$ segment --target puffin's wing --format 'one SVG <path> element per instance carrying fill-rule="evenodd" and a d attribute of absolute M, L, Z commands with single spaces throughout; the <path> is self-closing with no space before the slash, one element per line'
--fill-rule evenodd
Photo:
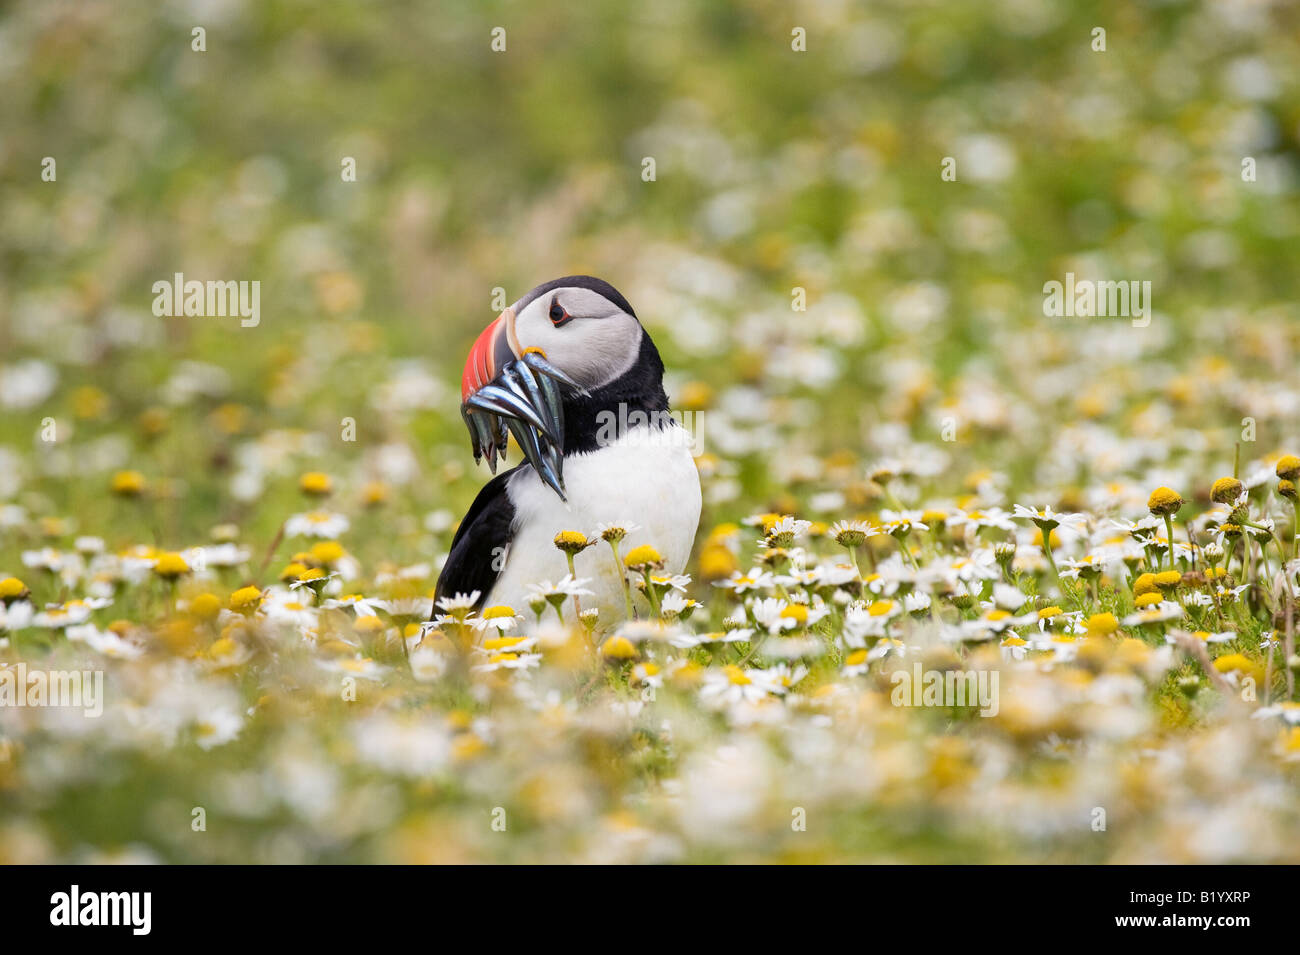
<path fill-rule="evenodd" d="M 504 565 L 505 550 L 513 535 L 512 524 L 516 512 L 507 492 L 507 483 L 522 464 L 495 477 L 484 486 L 461 522 L 453 538 L 449 555 L 436 585 L 435 599 L 480 591 L 479 606 L 483 604 L 496 581 Z"/>

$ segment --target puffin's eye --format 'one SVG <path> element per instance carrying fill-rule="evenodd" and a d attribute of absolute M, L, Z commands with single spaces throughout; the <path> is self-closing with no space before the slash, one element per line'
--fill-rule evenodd
<path fill-rule="evenodd" d="M 569 314 L 557 301 L 553 301 L 549 311 L 549 317 L 554 325 L 560 325 L 570 318 Z"/>

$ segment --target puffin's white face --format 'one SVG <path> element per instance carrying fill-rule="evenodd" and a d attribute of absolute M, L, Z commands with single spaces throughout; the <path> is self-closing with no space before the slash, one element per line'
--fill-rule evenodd
<path fill-rule="evenodd" d="M 637 319 L 596 291 L 579 287 L 561 287 L 542 293 L 515 313 L 512 348 L 519 353 L 528 348 L 540 348 L 550 362 L 590 391 L 617 378 L 629 369 L 638 358 L 643 331 Z"/>

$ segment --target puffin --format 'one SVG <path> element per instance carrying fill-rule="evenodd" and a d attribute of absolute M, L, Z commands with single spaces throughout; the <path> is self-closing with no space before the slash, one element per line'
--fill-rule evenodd
<path fill-rule="evenodd" d="M 522 613 L 536 597 L 538 587 L 566 578 L 569 566 L 554 540 L 561 531 L 578 531 L 599 543 L 574 555 L 574 569 L 583 609 L 596 608 L 601 623 L 626 616 L 622 572 L 598 534 L 610 526 L 626 529 L 620 553 L 646 543 L 659 552 L 665 573 L 677 574 L 685 567 L 696 535 L 701 509 L 701 488 L 690 435 L 671 414 L 663 383 L 664 366 L 659 352 L 628 300 L 606 281 L 587 275 L 570 275 L 536 286 L 492 321 L 474 342 L 463 369 L 461 414 L 469 431 L 476 464 L 484 460 L 495 476 L 484 485 L 459 524 L 436 586 L 435 599 L 471 597 L 474 610 L 503 605 Z M 511 437 L 524 457 L 511 469 L 496 475 L 497 461 L 504 458 Z"/>

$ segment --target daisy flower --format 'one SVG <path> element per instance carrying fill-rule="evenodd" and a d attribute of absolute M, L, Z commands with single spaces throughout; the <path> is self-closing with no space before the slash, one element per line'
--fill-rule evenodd
<path fill-rule="evenodd" d="M 880 533 L 879 529 L 874 527 L 866 521 L 856 520 L 841 520 L 831 525 L 827 532 L 828 536 L 841 546 L 851 548 L 862 546 L 871 537 Z"/>
<path fill-rule="evenodd" d="M 426 683 L 435 681 L 445 674 L 449 665 L 447 656 L 433 647 L 420 645 L 409 651 L 409 662 L 413 676 L 418 682 Z"/>
<path fill-rule="evenodd" d="M 761 671 L 730 664 L 721 668 L 705 670 L 699 694 L 700 701 L 709 705 L 728 706 L 762 701 L 769 693 L 772 687 L 765 680 Z"/>
<path fill-rule="evenodd" d="M 636 532 L 642 529 L 640 525 L 632 521 L 622 520 L 618 521 L 598 523 L 595 529 L 595 536 L 608 542 L 616 543 L 622 540 L 628 535 Z"/>
<path fill-rule="evenodd" d="M 1146 624 L 1157 624 L 1179 619 L 1185 615 L 1182 605 L 1175 601 L 1162 601 L 1123 618 L 1122 623 L 1126 628 Z"/>
<path fill-rule="evenodd" d="M 594 595 L 592 591 L 585 589 L 583 585 L 589 583 L 592 578 L 576 578 L 571 575 L 567 575 L 556 582 L 544 581 L 527 585 L 528 592 L 531 599 L 538 598 L 550 601 L 554 598 L 566 598 L 578 596 Z M 477 599 L 477 590 L 474 597 Z"/>
<path fill-rule="evenodd" d="M 797 519 L 790 516 L 785 516 L 774 522 L 764 524 L 765 536 L 757 542 L 765 546 L 783 548 L 790 548 L 796 539 L 804 537 L 811 526 L 811 521 Z"/>
<path fill-rule="evenodd" d="M 93 608 L 81 601 L 74 601 L 64 604 L 49 604 L 41 611 L 35 614 L 31 621 L 31 626 L 55 629 L 60 629 L 84 623 L 90 618 Z"/>
<path fill-rule="evenodd" d="M 665 674 L 662 668 L 654 662 L 646 661 L 635 665 L 630 672 L 630 679 L 637 683 L 657 689 L 663 686 Z"/>
<path fill-rule="evenodd" d="M 540 664 L 542 657 L 541 653 L 533 653 L 519 652 L 513 649 L 503 649 L 488 655 L 486 662 L 474 665 L 471 670 L 482 673 L 491 672 L 504 669 L 509 670 L 524 670 L 537 668 Z"/>
<path fill-rule="evenodd" d="M 435 606 L 445 613 L 454 615 L 458 612 L 472 610 L 478 602 L 481 596 L 481 591 L 475 590 L 468 594 L 461 592 L 438 599 Z"/>
<path fill-rule="evenodd" d="M 291 515 L 286 521 L 284 527 L 285 535 L 291 537 L 312 537 L 326 539 L 337 539 L 348 531 L 350 522 L 346 515 L 320 510 Z"/>
<path fill-rule="evenodd" d="M 729 590 L 738 596 L 748 593 L 766 590 L 772 587 L 774 583 L 774 575 L 769 571 L 755 567 L 746 574 L 735 571 L 728 580 L 715 582 L 714 586 Z"/>
<path fill-rule="evenodd" d="M 69 626 L 65 632 L 70 641 L 83 643 L 100 654 L 114 659 L 135 659 L 143 655 L 144 648 L 111 630 L 104 631 L 91 624 Z"/>
<path fill-rule="evenodd" d="M 854 677 L 867 673 L 870 663 L 866 649 L 857 649 L 847 655 L 840 672 L 843 677 Z"/>
<path fill-rule="evenodd" d="M 32 625 L 35 615 L 35 608 L 28 600 L 20 600 L 7 604 L 0 602 L 0 631 L 15 631 L 24 629 Z"/>
<path fill-rule="evenodd" d="M 686 619 L 700 606 L 698 602 L 675 591 L 670 591 L 661 598 L 660 606 L 661 612 L 665 617 L 672 618 L 680 617 Z"/>
<path fill-rule="evenodd" d="M 1015 532 L 1016 526 L 1011 517 L 1006 511 L 998 508 L 957 510 L 947 517 L 947 525 L 952 528 L 967 528 L 975 532 L 987 528 L 1011 532 Z M 968 533 L 967 540 L 972 537 Z"/>
<path fill-rule="evenodd" d="M 1199 639 L 1207 644 L 1216 644 L 1229 642 L 1237 638 L 1238 634 L 1232 631 L 1214 632 L 1200 630 L 1191 632 L 1191 636 Z M 1165 638 L 1167 643 L 1174 644 L 1178 642 L 1172 634 L 1166 633 Z"/>
<path fill-rule="evenodd" d="M 368 658 L 343 657 L 329 660 L 316 660 L 317 664 L 321 669 L 342 675 L 374 682 L 381 680 L 388 671 L 388 668 Z"/>
<path fill-rule="evenodd" d="M 699 633 L 695 633 L 685 630 L 680 630 L 674 633 L 669 639 L 670 644 L 679 649 L 688 649 L 693 647 L 751 641 L 755 632 L 752 628 L 741 627 L 727 630 Z"/>
<path fill-rule="evenodd" d="M 1087 519 L 1086 514 L 1058 512 L 1049 506 L 1037 509 L 1015 504 L 1013 508 L 1013 516 L 1018 519 L 1027 519 L 1035 524 L 1046 534 L 1059 527 L 1064 527 L 1077 533 L 1083 532 L 1086 527 Z"/>
<path fill-rule="evenodd" d="M 900 640 L 893 638 L 886 637 L 877 641 L 868 653 L 868 660 L 873 661 L 890 656 L 904 657 L 907 653 L 906 645 Z"/>
<path fill-rule="evenodd" d="M 524 618 L 508 606 L 496 605 L 485 609 L 469 623 L 480 633 L 484 633 L 490 630 L 494 631 L 499 635 L 514 629 Z"/>
<path fill-rule="evenodd" d="M 350 609 L 358 616 L 375 616 L 379 611 L 388 609 L 385 602 L 381 599 L 368 597 L 360 594 L 351 594 L 324 600 L 321 605 L 324 609 Z"/>
<path fill-rule="evenodd" d="M 757 678 L 766 684 L 770 692 L 779 695 L 784 695 L 807 676 L 809 671 L 807 666 L 800 665 L 795 667 L 783 663 L 758 672 Z"/>

